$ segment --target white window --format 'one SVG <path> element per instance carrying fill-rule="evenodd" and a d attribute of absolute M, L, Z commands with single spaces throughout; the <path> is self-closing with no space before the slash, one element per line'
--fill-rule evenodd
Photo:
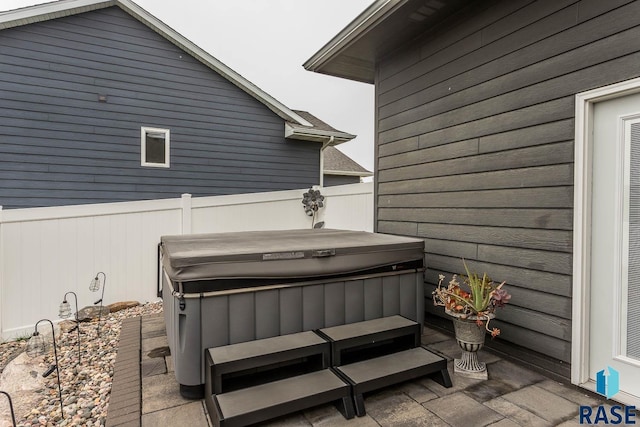
<path fill-rule="evenodd" d="M 141 166 L 158 167 L 163 167 L 168 168 L 170 165 L 170 133 L 169 129 L 142 127 L 141 130 Z"/>

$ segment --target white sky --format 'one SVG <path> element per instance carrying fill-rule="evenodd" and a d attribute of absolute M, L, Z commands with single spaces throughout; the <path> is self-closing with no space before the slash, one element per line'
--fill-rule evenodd
<path fill-rule="evenodd" d="M 323 46 L 370 4 L 374 0 L 134 0 L 136 3 L 290 108 L 308 111 L 340 130 L 358 135 L 353 141 L 340 145 L 340 149 L 366 168 L 373 171 L 374 129 L 374 87 L 370 85 L 306 71 L 301 65 Z M 39 0 L 0 0 L 0 11 L 8 10 L 48 2 Z"/>

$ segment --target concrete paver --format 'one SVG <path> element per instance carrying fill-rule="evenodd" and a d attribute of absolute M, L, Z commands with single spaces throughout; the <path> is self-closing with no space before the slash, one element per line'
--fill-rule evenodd
<path fill-rule="evenodd" d="M 404 393 L 417 402 L 421 404 L 428 401 L 435 399 L 439 397 L 438 395 L 421 384 L 417 382 L 413 381 L 398 385 L 398 391 Z"/>
<path fill-rule="evenodd" d="M 200 401 L 192 401 L 189 403 L 167 409 L 144 414 L 142 416 L 142 427 L 180 426 L 199 426 L 206 427 L 210 425 L 206 413 L 205 405 Z"/>
<path fill-rule="evenodd" d="M 194 402 L 182 397 L 179 391 L 179 387 L 173 375 L 154 375 L 142 379 L 142 414 L 145 414 Z"/>
<path fill-rule="evenodd" d="M 560 423 L 573 416 L 577 415 L 578 411 L 578 405 L 560 396 L 535 385 L 531 385 L 503 396 L 504 399 L 526 410 L 555 425 Z"/>
<path fill-rule="evenodd" d="M 368 414 L 362 417 L 356 417 L 350 420 L 346 420 L 340 412 L 332 405 L 323 405 L 318 407 L 310 409 L 304 412 L 305 419 L 314 427 L 367 427 L 379 427 L 379 424 Z"/>
<path fill-rule="evenodd" d="M 516 423 L 513 421 L 509 419 L 504 419 L 492 424 L 491 424 L 487 427 L 520 427 L 521 425 Z"/>
<path fill-rule="evenodd" d="M 488 380 L 472 385 L 464 390 L 469 394 L 477 401 L 484 402 L 505 394 L 518 390 L 524 387 L 544 380 L 545 377 L 521 366 L 505 360 L 500 360 L 490 365 Z"/>
<path fill-rule="evenodd" d="M 164 335 L 146 338 L 143 335 L 142 342 L 142 354 L 143 358 L 148 357 L 148 353 L 156 349 L 164 347 L 168 347 L 168 342 L 166 335 Z"/>
<path fill-rule="evenodd" d="M 260 427 L 302 427 L 313 426 L 309 421 L 307 421 L 302 413 L 296 413 L 284 417 L 280 417 L 260 424 L 259 423 Z"/>
<path fill-rule="evenodd" d="M 469 378 L 453 374 L 453 362 L 449 362 L 448 367 L 452 382 L 452 387 L 447 388 L 429 378 L 416 379 L 416 381 L 440 397 L 463 391 L 472 386 L 481 383 L 483 380 Z"/>
<path fill-rule="evenodd" d="M 548 391 L 561 396 L 568 400 L 580 405 L 596 406 L 605 403 L 606 399 L 592 396 L 582 390 L 575 388 L 566 386 L 561 383 L 550 379 L 546 379 L 536 384 L 536 385 Z"/>
<path fill-rule="evenodd" d="M 261 427 L 324 426 L 380 427 L 393 426 L 464 426 L 487 425 L 496 427 L 561 425 L 565 427 L 578 425 L 578 405 L 595 406 L 605 401 L 595 395 L 572 386 L 559 383 L 513 362 L 507 361 L 487 351 L 482 351 L 478 358 L 488 364 L 489 380 L 485 381 L 466 378 L 453 373 L 452 360 L 448 365 L 454 387 L 448 389 L 428 378 L 422 378 L 365 395 L 365 404 L 367 415 L 346 421 L 333 404 L 324 405 L 262 423 Z M 127 362 L 117 365 L 112 398 L 116 425 L 170 426 L 179 425 L 198 427 L 211 427 L 203 401 L 193 401 L 182 398 L 174 375 L 171 355 L 149 357 L 147 353 L 154 349 L 167 345 L 163 315 L 145 316 L 137 324 L 138 332 L 128 330 L 120 359 Z M 427 329 L 422 342 L 450 360 L 459 356 L 460 351 L 454 339 L 443 333 Z M 140 408 L 135 412 L 136 402 L 133 398 L 141 387 Z M 124 404 L 127 396 L 132 397 L 127 408 Z M 115 384 L 116 374 L 121 384 Z"/>
<path fill-rule="evenodd" d="M 168 374 L 169 373 L 173 373 L 175 372 L 174 369 L 173 359 L 171 355 L 169 355 L 165 357 L 165 362 Z"/>
<path fill-rule="evenodd" d="M 484 403 L 488 407 L 520 425 L 534 427 L 547 427 L 552 425 L 547 420 L 543 419 L 532 413 L 501 397 L 496 398 Z"/>
<path fill-rule="evenodd" d="M 584 424 L 580 424 L 578 418 L 576 418 L 564 422 L 558 425 L 557 427 L 573 427 L 584 426 Z"/>
<path fill-rule="evenodd" d="M 499 421 L 504 418 L 501 414 L 482 404 L 462 392 L 460 392 L 440 398 L 425 403 L 424 406 L 448 424 L 453 427 L 484 426 Z"/>
<path fill-rule="evenodd" d="M 142 360 L 141 365 L 142 372 L 142 376 L 145 377 L 155 375 L 159 375 L 167 373 L 167 368 L 166 363 L 164 358 L 157 358 L 153 359 Z"/>
<path fill-rule="evenodd" d="M 438 427 L 447 425 L 443 421 L 435 417 L 433 413 L 403 393 L 399 391 L 397 387 L 393 387 L 370 395 L 365 398 L 365 407 L 367 412 L 381 427 L 408 426 L 431 426 Z"/>
<path fill-rule="evenodd" d="M 141 330 L 142 338 L 149 338 L 166 335 L 165 326 L 165 322 L 163 312 L 158 314 L 150 315 L 145 317 L 145 321 L 142 326 Z"/>

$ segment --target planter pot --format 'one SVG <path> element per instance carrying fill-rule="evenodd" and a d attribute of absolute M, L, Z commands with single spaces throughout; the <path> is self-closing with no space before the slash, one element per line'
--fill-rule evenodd
<path fill-rule="evenodd" d="M 472 315 L 462 319 L 461 314 L 446 311 L 453 319 L 456 340 L 462 351 L 462 355 L 460 359 L 454 359 L 454 372 L 467 377 L 478 379 L 488 379 L 486 364 L 478 360 L 477 352 L 483 347 L 486 333 L 484 325 L 480 326 L 476 323 L 477 317 Z M 488 316 L 493 319 L 493 313 Z M 482 319 L 486 322 L 486 317 Z"/>

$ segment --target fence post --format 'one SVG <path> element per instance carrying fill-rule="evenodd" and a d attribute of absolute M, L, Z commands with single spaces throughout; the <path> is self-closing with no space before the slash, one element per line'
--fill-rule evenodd
<path fill-rule="evenodd" d="M 182 223 L 182 227 L 181 234 L 191 234 L 192 230 L 192 203 L 191 194 L 186 193 L 181 196 Z"/>

